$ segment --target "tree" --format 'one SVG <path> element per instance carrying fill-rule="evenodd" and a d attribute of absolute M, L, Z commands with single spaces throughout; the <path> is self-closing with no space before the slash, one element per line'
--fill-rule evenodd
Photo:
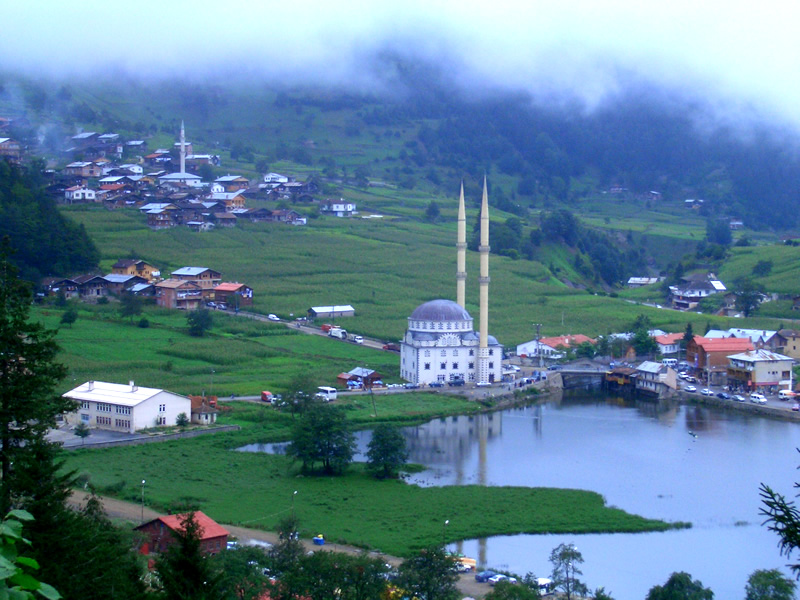
<path fill-rule="evenodd" d="M 302 575 L 300 571 L 300 562 L 305 553 L 304 547 L 299 540 L 297 519 L 293 516 L 282 519 L 279 523 L 277 529 L 279 540 L 272 548 L 269 553 L 268 562 L 270 573 L 277 579 L 269 584 L 270 596 L 276 600 L 290 600 L 295 598 L 303 592 Z"/>
<path fill-rule="evenodd" d="M 606 592 L 604 587 L 599 587 L 595 592 L 593 596 L 594 600 L 614 600 L 610 593 Z"/>
<path fill-rule="evenodd" d="M 187 426 L 190 422 L 188 417 L 185 412 L 182 412 L 177 415 L 176 420 L 176 425 L 182 428 Z"/>
<path fill-rule="evenodd" d="M 437 203 L 432 200 L 427 206 L 425 215 L 427 220 L 433 223 L 437 221 L 440 215 L 440 209 Z"/>
<path fill-rule="evenodd" d="M 740 311 L 747 317 L 753 315 L 759 308 L 763 291 L 760 286 L 757 285 L 748 278 L 740 278 L 735 283 L 736 293 L 735 305 L 736 309 Z"/>
<path fill-rule="evenodd" d="M 684 350 L 687 346 L 694 338 L 692 323 L 691 322 L 687 322 L 685 330 L 683 337 L 681 341 L 681 345 Z"/>
<path fill-rule="evenodd" d="M 73 432 L 77 437 L 81 438 L 81 445 L 83 445 L 86 437 L 87 437 L 91 434 L 91 430 L 85 422 L 81 422 L 74 428 Z"/>
<path fill-rule="evenodd" d="M 71 328 L 76 321 L 78 317 L 78 311 L 71 307 L 62 314 L 60 321 L 60 325 L 66 325 Z"/>
<path fill-rule="evenodd" d="M 399 574 L 396 580 L 398 587 L 407 591 L 409 597 L 415 597 L 421 600 L 454 600 L 460 596 L 455 584 L 459 578 L 455 559 L 445 551 L 444 545 L 423 550 L 417 555 L 404 561 L 399 568 Z"/>
<path fill-rule="evenodd" d="M 243 547 L 218 553 L 211 558 L 212 567 L 214 571 L 221 573 L 221 577 L 219 586 L 220 600 L 256 600 L 263 597 L 269 582 L 268 577 L 264 574 L 264 570 L 268 565 L 268 558 L 263 549 L 255 547 Z"/>
<path fill-rule="evenodd" d="M 218 600 L 221 574 L 214 570 L 210 557 L 204 554 L 201 547 L 202 528 L 198 523 L 193 512 L 189 512 L 181 519 L 181 529 L 171 531 L 176 540 L 169 547 L 156 561 L 156 568 L 166 600 Z"/>
<path fill-rule="evenodd" d="M 408 455 L 405 439 L 397 427 L 387 424 L 380 424 L 373 431 L 372 438 L 368 445 L 368 468 L 379 478 L 395 477 L 398 471 L 406 462 Z"/>
<path fill-rule="evenodd" d="M 188 313 L 187 314 L 187 322 L 189 326 L 189 335 L 196 337 L 203 337 L 206 331 L 212 327 L 213 319 L 211 312 L 203 308 L 199 308 Z"/>
<path fill-rule="evenodd" d="M 784 496 L 762 483 L 759 491 L 763 505 L 760 512 L 766 518 L 765 523 L 770 531 L 777 533 L 780 539 L 779 543 L 780 553 L 789 558 L 794 550 L 800 547 L 800 513 L 794 502 L 786 500 Z M 800 578 L 800 563 L 790 564 L 791 570 Z M 800 484 L 795 483 L 794 488 L 800 488 Z"/>
<path fill-rule="evenodd" d="M 56 361 L 58 349 L 54 339 L 56 331 L 45 329 L 41 324 L 27 321 L 31 297 L 28 287 L 17 278 L 16 270 L 8 260 L 8 244 L 6 240 L 0 250 L 0 432 L 0 471 L 2 478 L 0 489 L 0 510 L 4 515 L 11 506 L 13 473 L 11 466 L 20 464 L 20 457 L 30 450 L 32 442 L 43 439 L 49 427 L 54 425 L 56 415 L 74 410 L 74 402 L 55 393 L 55 385 L 66 375 L 65 367 Z"/>
<path fill-rule="evenodd" d="M 120 314 L 123 318 L 128 317 L 130 318 L 130 322 L 133 323 L 133 317 L 140 315 L 142 313 L 144 301 L 143 298 L 133 293 L 128 292 L 122 294 L 120 297 Z"/>
<path fill-rule="evenodd" d="M 343 408 L 323 404 L 313 404 L 303 414 L 294 427 L 291 442 L 286 452 L 302 461 L 304 471 L 313 470 L 316 463 L 321 463 L 323 471 L 327 474 L 335 474 L 343 472 L 351 461 L 355 450 L 355 438 L 348 425 Z"/>
<path fill-rule="evenodd" d="M 705 588 L 699 580 L 692 580 L 691 575 L 684 572 L 676 572 L 671 575 L 666 583 L 662 586 L 654 586 L 648 593 L 646 600 L 712 600 L 714 595 L 712 590 Z"/>
<path fill-rule="evenodd" d="M 796 583 L 790 579 L 786 578 L 778 569 L 771 569 L 769 570 L 756 570 L 750 575 L 745 589 L 746 595 L 745 600 L 794 600 L 795 595 Z"/>
<path fill-rule="evenodd" d="M 553 566 L 553 570 L 551 576 L 553 583 L 553 588 L 562 590 L 567 599 L 570 600 L 574 595 L 585 596 L 588 592 L 588 587 L 576 577 L 583 574 L 578 565 L 582 564 L 584 560 L 581 554 L 573 544 L 562 544 L 552 550 L 549 560 Z"/>
<path fill-rule="evenodd" d="M 23 522 L 33 521 L 33 516 L 28 512 L 21 510 L 15 510 L 8 513 L 0 525 L 0 597 L 18 600 L 31 600 L 41 597 L 51 600 L 57 600 L 62 597 L 55 588 L 36 579 L 29 571 L 39 570 L 39 565 L 34 559 L 21 555 L 19 547 L 30 543 L 22 536 Z"/>

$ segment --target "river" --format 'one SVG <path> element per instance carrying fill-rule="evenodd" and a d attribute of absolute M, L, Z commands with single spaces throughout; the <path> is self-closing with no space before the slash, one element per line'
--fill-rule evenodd
<path fill-rule="evenodd" d="M 797 424 L 740 413 L 694 406 L 659 408 L 651 403 L 634 404 L 601 395 L 580 394 L 542 404 L 480 415 L 449 417 L 404 429 L 412 461 L 429 467 L 408 480 L 422 486 L 460 484 L 534 486 L 586 489 L 602 494 L 608 504 L 650 518 L 692 522 L 692 529 L 642 534 L 558 535 L 515 535 L 460 542 L 449 547 L 479 559 L 479 564 L 523 574 L 530 571 L 541 577 L 550 575 L 549 552 L 561 542 L 574 543 L 584 558 L 582 580 L 593 590 L 602 586 L 618 600 L 643 600 L 651 587 L 665 583 L 672 571 L 685 571 L 713 590 L 717 599 L 743 598 L 747 577 L 756 569 L 780 568 L 789 574 L 777 547 L 778 537 L 761 525 L 759 487 L 762 481 L 788 497 L 794 497 L 793 482 L 798 479 L 800 432 Z M 359 432 L 359 447 L 365 448 L 370 432 Z M 458 520 L 457 509 L 449 520 Z"/>

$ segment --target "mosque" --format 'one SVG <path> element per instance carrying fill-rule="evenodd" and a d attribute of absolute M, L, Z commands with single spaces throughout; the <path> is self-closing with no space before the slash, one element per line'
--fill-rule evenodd
<path fill-rule="evenodd" d="M 466 268 L 466 222 L 463 183 L 460 192 L 456 248 L 457 252 L 457 300 L 438 299 L 427 302 L 417 307 L 408 319 L 408 329 L 401 343 L 401 376 L 407 381 L 421 385 L 436 382 L 460 381 L 478 383 L 490 383 L 501 380 L 502 358 L 502 347 L 496 339 L 488 334 L 489 247 L 489 223 L 487 187 L 484 179 L 480 221 L 480 275 L 479 279 L 480 299 L 479 314 L 480 318 L 478 334 L 473 329 L 473 319 L 465 308 Z"/>

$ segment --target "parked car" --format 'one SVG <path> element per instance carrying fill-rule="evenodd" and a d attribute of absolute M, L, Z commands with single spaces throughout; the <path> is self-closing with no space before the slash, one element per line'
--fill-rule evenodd
<path fill-rule="evenodd" d="M 695 386 L 691 385 L 687 385 L 684 387 L 684 391 L 691 393 L 693 393 L 697 391 L 697 389 Z"/>
<path fill-rule="evenodd" d="M 706 388 L 703 388 L 700 393 L 703 395 L 708 396 L 712 396 L 713 394 L 713 393 L 710 389 Z"/>
<path fill-rule="evenodd" d="M 718 398 L 725 400 L 727 400 L 731 398 L 731 396 L 725 392 L 719 392 L 717 395 Z"/>
<path fill-rule="evenodd" d="M 268 314 L 267 318 L 271 321 L 280 321 L 280 318 L 274 314 Z"/>
<path fill-rule="evenodd" d="M 444 382 L 439 381 L 435 381 L 428 384 L 429 387 L 439 388 L 444 387 Z"/>
<path fill-rule="evenodd" d="M 464 386 L 466 382 L 462 379 L 453 379 L 448 382 L 449 387 Z"/>
<path fill-rule="evenodd" d="M 359 335 L 356 335 L 352 337 L 352 341 L 357 344 L 362 344 L 364 343 L 364 339 L 363 336 Z"/>
<path fill-rule="evenodd" d="M 734 394 L 732 398 L 734 401 L 741 402 L 745 402 L 746 400 L 744 397 L 738 394 Z"/>
<path fill-rule="evenodd" d="M 383 350 L 386 350 L 396 352 L 400 352 L 401 350 L 399 344 L 393 343 L 388 343 L 383 345 Z"/>
<path fill-rule="evenodd" d="M 420 384 L 408 382 L 410 383 L 405 383 L 404 386 L 405 389 L 418 389 Z"/>
<path fill-rule="evenodd" d="M 792 406 L 791 410 L 796 412 L 799 411 L 800 411 L 800 403 L 794 403 Z"/>
<path fill-rule="evenodd" d="M 478 582 L 487 582 L 491 578 L 497 575 L 495 571 L 487 570 L 475 574 L 475 580 Z"/>
<path fill-rule="evenodd" d="M 767 402 L 766 397 L 759 393 L 751 393 L 750 396 L 750 400 L 752 403 L 761 404 L 766 404 Z"/>
<path fill-rule="evenodd" d="M 501 581 L 506 581 L 512 584 L 516 584 L 517 582 L 516 578 L 508 576 L 502 574 L 498 574 L 489 579 L 488 582 L 490 586 L 494 586 Z"/>
<path fill-rule="evenodd" d="M 488 387 L 492 385 L 490 382 L 477 382 L 476 385 L 476 387 Z"/>

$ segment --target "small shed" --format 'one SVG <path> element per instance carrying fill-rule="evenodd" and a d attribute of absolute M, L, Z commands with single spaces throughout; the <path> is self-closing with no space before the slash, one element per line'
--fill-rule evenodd
<path fill-rule="evenodd" d="M 148 545 L 151 552 L 164 552 L 177 540 L 173 532 L 182 532 L 189 513 L 184 514 L 160 516 L 135 528 L 136 531 L 141 531 L 148 539 Z M 202 551 L 206 554 L 215 554 L 226 548 L 229 532 L 201 511 L 195 511 L 194 518 L 200 529 L 201 533 L 200 545 Z"/>
<path fill-rule="evenodd" d="M 329 318 L 333 319 L 337 317 L 351 317 L 355 316 L 355 309 L 350 305 L 332 305 L 328 306 L 317 306 L 309 308 L 307 312 L 308 318 L 312 320 L 316 318 Z"/>

